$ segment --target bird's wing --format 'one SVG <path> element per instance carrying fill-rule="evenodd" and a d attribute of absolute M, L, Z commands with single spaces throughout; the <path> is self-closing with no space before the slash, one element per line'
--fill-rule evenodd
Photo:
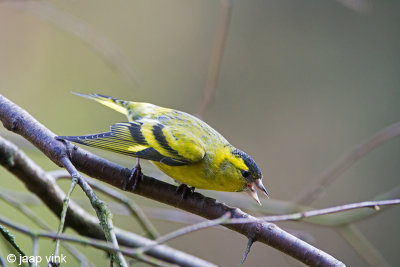
<path fill-rule="evenodd" d="M 154 161 L 158 161 L 171 166 L 178 166 L 190 164 L 199 161 L 204 157 L 205 151 L 199 141 L 189 133 L 175 130 L 170 126 L 161 125 L 157 120 L 148 120 L 146 121 L 139 121 L 122 123 L 118 123 L 111 126 L 111 131 L 103 133 L 90 135 L 78 136 L 63 136 L 58 138 L 82 144 L 123 154 L 136 157 Z"/>
<path fill-rule="evenodd" d="M 141 132 L 150 146 L 163 155 L 173 160 L 191 163 L 197 162 L 204 158 L 205 152 L 204 146 L 200 139 L 194 135 L 194 133 L 189 130 L 189 124 L 186 128 L 175 124 L 167 124 L 158 120 L 144 119 L 136 122 L 141 123 Z M 160 162 L 170 165 L 163 160 Z"/>

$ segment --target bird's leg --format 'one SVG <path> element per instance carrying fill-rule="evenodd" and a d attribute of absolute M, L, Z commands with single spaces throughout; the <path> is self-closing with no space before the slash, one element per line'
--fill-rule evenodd
<path fill-rule="evenodd" d="M 182 183 L 177 187 L 176 192 L 176 193 L 180 193 L 178 192 L 182 191 L 181 196 L 179 201 L 182 201 L 187 195 L 189 192 L 190 194 L 194 193 L 195 189 L 195 187 L 190 187 L 187 185 Z"/>
<path fill-rule="evenodd" d="M 135 166 L 132 169 L 129 178 L 124 182 L 123 186 L 123 190 L 126 191 L 128 187 L 131 191 L 134 191 L 137 185 L 141 180 L 142 182 L 143 176 L 139 160 L 139 158 L 137 158 L 137 162 Z"/>

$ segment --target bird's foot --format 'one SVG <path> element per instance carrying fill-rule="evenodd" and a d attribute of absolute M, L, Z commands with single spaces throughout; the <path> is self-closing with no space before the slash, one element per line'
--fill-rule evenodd
<path fill-rule="evenodd" d="M 124 182 L 122 190 L 123 189 L 125 192 L 129 187 L 130 191 L 134 191 L 137 186 L 138 183 L 143 180 L 143 174 L 141 170 L 141 167 L 139 162 L 139 158 L 138 157 L 136 165 L 132 168 L 129 178 Z"/>
<path fill-rule="evenodd" d="M 193 194 L 195 190 L 195 187 L 189 187 L 189 186 L 185 184 L 181 184 L 177 187 L 176 192 L 176 193 L 180 193 L 181 192 L 180 200 L 178 201 L 182 201 L 188 194 Z"/>

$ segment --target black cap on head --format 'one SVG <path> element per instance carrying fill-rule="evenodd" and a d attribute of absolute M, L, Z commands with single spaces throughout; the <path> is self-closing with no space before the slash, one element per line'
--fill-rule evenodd
<path fill-rule="evenodd" d="M 246 181 L 246 186 L 242 189 L 245 191 L 255 200 L 261 205 L 261 203 L 258 197 L 256 189 L 256 188 L 260 189 L 268 198 L 268 193 L 266 189 L 262 183 L 262 174 L 260 169 L 253 159 L 248 155 L 242 151 L 238 149 L 234 149 L 233 152 L 234 155 L 241 158 L 245 164 L 248 168 L 248 170 L 242 170 L 242 175 Z"/>
<path fill-rule="evenodd" d="M 248 174 L 244 173 L 244 178 L 249 181 L 249 182 L 254 181 L 257 179 L 261 179 L 262 178 L 262 174 L 260 169 L 256 163 L 249 155 L 242 151 L 238 149 L 233 150 L 233 154 L 242 158 L 245 164 L 248 168 Z"/>

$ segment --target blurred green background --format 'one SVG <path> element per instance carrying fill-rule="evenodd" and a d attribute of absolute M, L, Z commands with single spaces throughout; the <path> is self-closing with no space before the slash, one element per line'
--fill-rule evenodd
<path fill-rule="evenodd" d="M 235 1 L 215 98 L 204 120 L 219 131 L 233 144 L 253 156 L 263 170 L 264 181 L 273 199 L 291 201 L 321 172 L 354 146 L 383 128 L 400 120 L 400 1 L 277 1 Z M 212 43 L 220 5 L 219 1 L 154 1 L 0 1 L 0 93 L 24 108 L 57 135 L 77 135 L 107 131 L 110 124 L 126 120 L 123 116 L 97 104 L 74 95 L 69 92 L 100 93 L 127 100 L 142 101 L 195 113 L 202 97 Z M 400 138 L 394 138 L 365 156 L 330 185 L 323 198 L 312 204 L 315 208 L 368 200 L 399 185 Z M 245 237 L 228 230 L 209 229 L 188 235 L 169 244 L 174 247 L 223 266 L 237 266 L 247 243 Z M 400 207 L 394 207 L 356 225 L 392 266 L 400 261 L 398 238 Z M 350 266 L 367 265 L 333 229 L 297 222 L 277 224 L 286 230 L 304 233 L 312 237 L 314 244 Z M 254 244 L 245 266 L 302 266 L 298 262 L 265 245 Z M 59 169 L 38 151 L 2 128 L 0 133 L 19 145 L 45 170 Z M 17 179 L 0 168 L 1 188 L 27 191 Z M 144 231 L 131 219 L 122 215 L 115 215 L 116 225 L 140 234 Z M 0 201 L 0 213 L 15 221 L 28 225 L 29 221 L 4 203 Z M 81 249 L 98 267 L 106 264 L 104 253 L 88 248 Z M 135 160 L 111 153 L 92 151 L 130 168 Z M 56 229 L 57 220 L 44 206 L 32 205 L 33 209 Z M 163 234 L 185 225 L 163 220 L 152 220 Z M 155 202 L 130 194 L 148 212 L 152 207 L 171 208 Z M 42 241 L 40 255 L 50 255 L 53 249 L 52 241 Z M 31 246 L 30 239 L 16 233 L 17 239 L 28 252 Z M 158 176 L 159 172 L 148 163 L 144 172 Z M 359 2 L 362 8 L 349 8 L 345 2 Z M 245 198 L 244 206 L 253 207 L 251 198 Z M 8 255 L 7 249 L 0 244 L 1 255 Z M 84 199 L 78 188 L 73 196 Z M 68 188 L 68 181 L 62 181 L 63 189 Z M 243 193 L 229 193 L 230 198 Z M 221 197 L 228 205 L 231 199 Z M 68 266 L 78 265 L 72 259 Z"/>

